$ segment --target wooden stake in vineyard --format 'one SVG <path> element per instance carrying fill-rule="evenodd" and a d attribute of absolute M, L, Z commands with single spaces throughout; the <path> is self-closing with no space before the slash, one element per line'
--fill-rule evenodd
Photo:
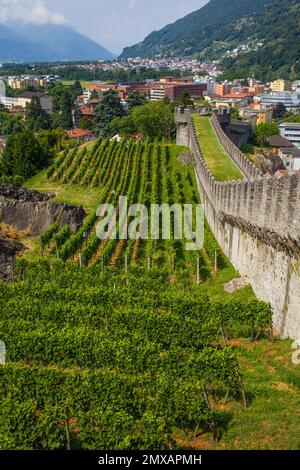
<path fill-rule="evenodd" d="M 200 260 L 198 256 L 197 261 L 196 275 L 197 279 L 197 285 L 201 284 L 200 283 Z"/>
<path fill-rule="evenodd" d="M 15 278 L 15 271 L 14 262 L 12 258 L 11 261 L 11 270 L 12 278 L 12 282 L 14 282 Z"/>
<path fill-rule="evenodd" d="M 151 268 L 151 260 L 152 259 L 148 258 L 148 270 L 152 269 Z"/>
<path fill-rule="evenodd" d="M 129 256 L 125 255 L 125 273 L 128 274 L 128 257 Z"/>
<path fill-rule="evenodd" d="M 215 252 L 215 272 L 217 272 L 218 268 L 218 254 L 216 250 Z"/>

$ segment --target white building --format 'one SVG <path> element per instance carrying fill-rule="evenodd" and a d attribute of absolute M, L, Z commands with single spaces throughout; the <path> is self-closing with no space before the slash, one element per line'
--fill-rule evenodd
<path fill-rule="evenodd" d="M 215 94 L 216 79 L 213 77 L 208 76 L 202 77 L 196 76 L 195 79 L 195 83 L 200 84 L 206 84 L 207 86 L 207 90 L 205 93 L 205 95 L 210 96 L 214 96 Z"/>
<path fill-rule="evenodd" d="M 41 105 L 44 110 L 50 113 L 52 112 L 52 101 L 51 96 L 47 93 L 24 92 L 17 97 L 12 97 L 0 96 L 0 104 L 4 105 L 8 109 L 16 107 L 21 107 L 25 109 L 27 104 L 30 103 L 33 97 L 37 96 L 40 100 Z"/>
<path fill-rule="evenodd" d="M 0 104 L 4 105 L 6 109 L 11 109 L 11 108 L 20 106 L 19 102 L 19 98 L 13 97 L 0 96 Z"/>
<path fill-rule="evenodd" d="M 288 140 L 293 143 L 296 147 L 300 148 L 300 123 L 291 123 L 287 122 L 279 125 L 280 135 Z"/>
<path fill-rule="evenodd" d="M 293 92 L 289 91 L 283 92 L 272 92 L 268 94 L 262 96 L 260 102 L 262 105 L 267 106 L 274 105 L 275 107 L 278 103 L 282 103 L 285 106 L 287 110 L 297 114 L 300 108 L 300 91 L 295 91 Z"/>
<path fill-rule="evenodd" d="M 278 154 L 280 158 L 281 158 L 286 169 L 296 171 L 300 170 L 300 151 L 297 147 L 293 147 L 291 148 L 283 148 L 279 150 Z"/>

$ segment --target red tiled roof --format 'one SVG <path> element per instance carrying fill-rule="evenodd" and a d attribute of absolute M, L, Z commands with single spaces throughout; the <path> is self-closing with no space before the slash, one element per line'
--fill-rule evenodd
<path fill-rule="evenodd" d="M 94 111 L 92 107 L 88 106 L 82 106 L 80 109 L 81 112 L 83 116 L 94 116 Z"/>
<path fill-rule="evenodd" d="M 222 96 L 225 98 L 233 98 L 240 99 L 252 97 L 252 95 L 248 93 L 232 93 L 228 94 Z"/>
<path fill-rule="evenodd" d="M 75 138 L 79 138 L 87 136 L 93 136 L 94 134 L 94 132 L 90 130 L 86 130 L 77 128 L 78 129 L 73 129 L 69 131 L 68 132 L 68 136 L 70 139 Z"/>

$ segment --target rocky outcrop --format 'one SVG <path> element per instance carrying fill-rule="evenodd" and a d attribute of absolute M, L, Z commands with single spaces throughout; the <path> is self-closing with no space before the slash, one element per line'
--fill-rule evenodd
<path fill-rule="evenodd" d="M 49 193 L 39 193 L 39 192 L 4 184 L 0 184 L 0 221 L 12 226 L 15 230 L 26 230 L 29 236 L 37 236 L 47 229 L 52 223 L 56 223 L 61 227 L 67 224 L 70 226 L 72 232 L 75 232 L 81 225 L 86 214 L 82 207 L 76 207 L 65 204 L 59 204 L 50 200 L 56 195 Z"/>
<path fill-rule="evenodd" d="M 0 233 L 0 279 L 7 280 L 7 281 L 12 279 L 12 270 L 15 258 L 18 253 L 22 252 L 26 248 L 22 244 L 14 240 L 10 240 L 2 237 Z"/>

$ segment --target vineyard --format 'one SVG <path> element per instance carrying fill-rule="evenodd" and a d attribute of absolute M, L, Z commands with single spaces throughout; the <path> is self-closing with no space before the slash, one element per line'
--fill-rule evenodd
<path fill-rule="evenodd" d="M 200 204 L 191 157 L 188 163 L 179 160 L 185 149 L 172 144 L 128 141 L 124 140 L 118 143 L 100 139 L 91 148 L 84 147 L 65 150 L 48 170 L 42 185 L 53 184 L 72 189 L 98 191 L 97 205 L 104 204 L 111 204 L 118 208 L 119 196 L 128 196 L 128 206 L 135 204 L 142 204 L 149 208 L 151 204 Z M 205 249 L 200 252 L 190 252 L 185 250 L 186 240 L 174 240 L 174 218 L 171 224 L 171 240 L 100 240 L 96 234 L 97 219 L 96 206 L 92 208 L 80 230 L 75 234 L 69 234 L 67 228 L 50 227 L 48 233 L 44 234 L 42 246 L 43 254 L 54 254 L 64 261 L 80 262 L 86 266 L 105 265 L 115 267 L 124 266 L 125 262 L 130 266 L 153 266 L 176 270 L 177 274 L 184 273 L 181 278 L 188 276 L 189 281 L 196 276 L 197 263 L 201 280 L 205 281 L 216 268 L 216 257 L 219 268 L 229 267 L 207 225 L 205 229 Z M 123 214 L 117 214 L 122 222 Z"/>
<path fill-rule="evenodd" d="M 129 276 L 108 268 L 102 273 L 98 267 L 82 269 L 77 266 L 63 266 L 61 261 L 49 264 L 46 260 L 34 266 L 21 261 L 16 274 L 19 281 L 11 285 L 0 284 L 0 305 L 1 311 L 0 336 L 7 346 L 8 364 L 0 368 L 1 386 L 1 419 L 0 448 L 45 449 L 76 448 L 93 449 L 142 448 L 154 449 L 175 447 L 176 428 L 197 434 L 208 432 L 217 440 L 222 415 L 213 405 L 222 400 L 234 399 L 246 408 L 247 400 L 236 354 L 227 343 L 241 328 L 253 336 L 270 334 L 270 311 L 267 305 L 255 300 L 245 304 L 232 300 L 224 304 L 212 301 L 196 287 L 191 296 L 177 291 L 169 280 L 169 273 L 155 269 L 150 271 L 135 267 Z"/>
<path fill-rule="evenodd" d="M 6 364 L 0 367 L 0 449 L 104 449 L 182 449 L 217 448 L 279 448 L 283 443 L 275 437 L 265 444 L 256 430 L 268 425 L 271 433 L 287 436 L 289 448 L 297 448 L 300 442 L 296 417 L 289 411 L 284 388 L 276 388 L 278 383 L 288 387 L 292 410 L 300 406 L 298 390 L 300 378 L 289 361 L 290 343 L 273 339 L 270 306 L 255 298 L 249 286 L 233 294 L 226 294 L 222 285 L 238 275 L 219 248 L 206 223 L 204 248 L 197 252 L 185 251 L 185 240 L 174 240 L 174 227 L 171 240 L 100 240 L 96 235 L 97 205 L 108 202 L 118 208 L 118 196 L 127 196 L 128 204 L 175 203 L 200 203 L 191 157 L 186 150 L 167 143 L 126 140 L 115 142 L 103 139 L 92 145 L 67 148 L 34 183 L 48 191 L 54 185 L 73 198 L 75 193 L 92 192 L 94 198 L 82 227 L 74 234 L 68 226 L 53 225 L 38 239 L 40 260 L 33 262 L 26 256 L 17 260 L 13 284 L 0 283 L 0 338 L 6 345 Z M 281 422 L 274 427 L 274 412 Z"/>

